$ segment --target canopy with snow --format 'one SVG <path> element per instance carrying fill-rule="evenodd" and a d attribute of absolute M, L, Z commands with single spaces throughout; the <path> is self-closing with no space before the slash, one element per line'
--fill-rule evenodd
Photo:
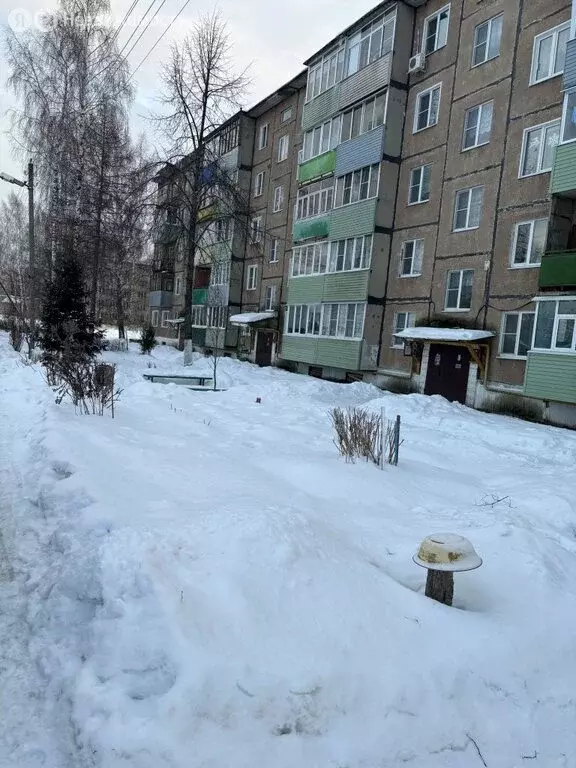
<path fill-rule="evenodd" d="M 247 325 L 259 322 L 265 320 L 273 319 L 277 314 L 274 312 L 255 312 L 251 313 L 245 313 L 233 315 L 230 318 L 230 322 L 234 325 Z"/>
<path fill-rule="evenodd" d="M 459 328 L 419 327 L 411 327 L 394 334 L 395 337 L 408 340 L 415 340 L 445 342 L 473 342 L 486 340 L 494 336 L 494 333 L 489 331 Z"/>

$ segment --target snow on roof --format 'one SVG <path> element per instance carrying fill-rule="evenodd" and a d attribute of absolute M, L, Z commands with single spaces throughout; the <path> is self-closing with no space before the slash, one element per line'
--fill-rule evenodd
<path fill-rule="evenodd" d="M 230 316 L 230 323 L 237 325 L 241 325 L 255 323 L 264 320 L 272 319 L 276 316 L 276 312 L 261 312 L 245 313 Z"/>
<path fill-rule="evenodd" d="M 490 338 L 494 336 L 491 331 L 456 328 L 420 327 L 413 327 L 404 329 L 393 336 L 400 338 L 414 340 L 456 341 L 476 341 Z"/>

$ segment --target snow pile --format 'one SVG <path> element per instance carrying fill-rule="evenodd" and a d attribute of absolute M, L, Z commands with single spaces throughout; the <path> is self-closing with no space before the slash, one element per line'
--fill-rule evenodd
<path fill-rule="evenodd" d="M 524 766 L 528 756 L 548 768 L 572 764 L 574 740 L 576 653 L 573 638 L 576 620 L 575 434 L 475 412 L 436 397 L 394 396 L 363 384 L 339 385 L 225 359 L 218 364 L 230 387 L 226 392 L 193 392 L 174 385 L 157 386 L 141 380 L 150 362 L 160 371 L 181 371 L 181 354 L 161 347 L 149 358 L 133 353 L 105 353 L 116 364 L 123 392 L 116 419 L 76 416 L 70 407 L 48 404 L 42 379 L 5 356 L 3 387 L 13 395 L 1 416 L 15 424 L 25 411 L 42 420 L 42 450 L 33 447 L 39 435 L 31 429 L 26 457 L 36 530 L 42 545 L 30 563 L 29 604 L 33 654 L 45 676 L 47 696 L 57 732 L 73 733 L 73 748 L 102 768 L 295 768 L 382 768 L 407 764 L 420 768 L 482 765 L 475 742 L 490 768 Z M 353 404 L 402 415 L 403 427 L 400 466 L 380 471 L 369 464 L 344 464 L 333 447 L 328 408 Z M 469 538 L 485 563 L 479 570 L 455 575 L 455 607 L 451 609 L 423 597 L 424 572 L 411 558 L 427 533 L 455 532 Z M 186 372 L 201 370 L 206 361 L 198 359 Z M 32 512 L 24 506 L 13 509 L 22 518 Z"/>

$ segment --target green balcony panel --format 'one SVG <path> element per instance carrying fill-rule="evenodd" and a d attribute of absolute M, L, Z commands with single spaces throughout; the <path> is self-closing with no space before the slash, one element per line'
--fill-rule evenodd
<path fill-rule="evenodd" d="M 316 356 L 316 364 L 331 367 L 355 371 L 360 369 L 360 358 L 362 342 L 359 340 L 332 339 L 326 338 L 319 338 Z"/>
<path fill-rule="evenodd" d="M 282 345 L 280 353 L 280 357 L 284 359 L 299 362 L 314 364 L 316 360 L 316 352 L 318 343 L 318 339 L 307 337 L 300 337 L 288 335 L 282 336 Z"/>
<path fill-rule="evenodd" d="M 199 305 L 206 304 L 208 295 L 208 288 L 197 288 L 193 289 L 192 296 L 192 303 L 195 305 Z"/>
<path fill-rule="evenodd" d="M 339 110 L 340 92 L 340 84 L 335 86 L 321 94 L 304 105 L 302 120 L 302 130 L 306 131 L 313 127 L 324 120 L 329 118 Z"/>
<path fill-rule="evenodd" d="M 290 279 L 288 283 L 287 304 L 307 304 L 320 303 L 324 292 L 325 276 L 321 275 L 318 276 L 304 276 Z"/>
<path fill-rule="evenodd" d="M 204 346 L 206 337 L 206 328 L 201 328 L 195 327 L 191 329 L 191 336 L 192 344 L 198 346 Z"/>
<path fill-rule="evenodd" d="M 298 169 L 298 181 L 302 183 L 334 172 L 336 161 L 336 151 L 329 151 L 302 164 Z"/>
<path fill-rule="evenodd" d="M 565 251 L 563 252 L 550 252 L 544 255 L 540 268 L 539 277 L 539 288 L 571 288 L 576 287 L 576 251 Z"/>
<path fill-rule="evenodd" d="M 294 222 L 293 227 L 293 240 L 301 240 L 316 237 L 323 237 L 329 235 L 329 215 Z"/>
<path fill-rule="evenodd" d="M 375 198 L 334 209 L 330 215 L 330 224 L 329 228 L 331 240 L 337 240 L 367 234 L 371 234 L 374 230 L 377 198 Z"/>
<path fill-rule="evenodd" d="M 528 355 L 524 386 L 524 394 L 529 397 L 556 402 L 576 404 L 576 355 L 570 354 L 559 354 L 530 351 Z"/>
<path fill-rule="evenodd" d="M 323 302 L 357 301 L 362 301 L 366 299 L 368 294 L 369 270 L 362 270 L 360 271 L 339 272 L 327 274 L 325 277 L 322 299 Z"/>
<path fill-rule="evenodd" d="M 576 142 L 557 146 L 556 150 L 551 179 L 551 184 L 550 188 L 551 194 L 568 194 L 571 196 L 576 196 Z"/>

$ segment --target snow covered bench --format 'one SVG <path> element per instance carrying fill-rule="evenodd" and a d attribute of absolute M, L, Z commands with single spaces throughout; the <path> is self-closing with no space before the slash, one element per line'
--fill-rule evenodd
<path fill-rule="evenodd" d="M 153 383 L 159 383 L 166 384 L 170 383 L 201 388 L 212 388 L 214 383 L 213 378 L 209 376 L 178 374 L 165 374 L 145 373 L 143 375 L 144 379 Z"/>

